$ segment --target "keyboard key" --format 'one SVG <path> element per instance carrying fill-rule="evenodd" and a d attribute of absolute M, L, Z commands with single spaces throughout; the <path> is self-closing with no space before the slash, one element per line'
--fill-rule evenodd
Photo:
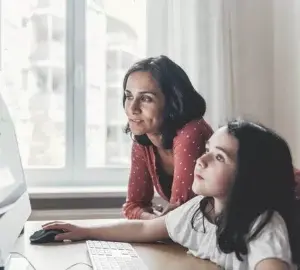
<path fill-rule="evenodd" d="M 128 243 L 99 241 L 87 241 L 87 246 L 89 255 L 93 266 L 93 270 L 147 270 L 147 268 L 132 246 L 132 245 Z"/>

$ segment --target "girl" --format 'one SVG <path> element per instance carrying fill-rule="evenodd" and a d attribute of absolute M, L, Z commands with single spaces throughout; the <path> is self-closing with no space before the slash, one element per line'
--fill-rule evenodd
<path fill-rule="evenodd" d="M 165 239 L 169 237 L 174 241 L 188 248 L 190 253 L 203 259 L 209 259 L 225 269 L 239 269 L 272 270 L 295 269 L 300 260 L 299 235 L 299 229 L 296 218 L 296 203 L 294 193 L 295 183 L 291 155 L 286 142 L 275 133 L 262 126 L 249 122 L 237 120 L 220 129 L 211 137 L 206 146 L 206 152 L 197 160 L 194 172 L 193 190 L 198 196 L 165 215 L 152 220 L 131 220 L 119 221 L 109 225 L 105 225 L 95 228 L 85 228 L 66 223 L 56 222 L 45 224 L 43 229 L 62 229 L 66 232 L 56 236 L 56 240 L 72 240 L 95 239 L 110 241 L 141 242 L 151 242 Z"/>

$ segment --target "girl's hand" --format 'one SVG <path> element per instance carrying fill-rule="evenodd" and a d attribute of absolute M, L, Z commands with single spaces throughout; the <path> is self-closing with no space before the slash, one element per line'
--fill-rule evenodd
<path fill-rule="evenodd" d="M 87 240 L 89 236 L 89 228 L 86 228 L 78 226 L 68 223 L 57 221 L 53 221 L 42 225 L 43 230 L 59 229 L 65 231 L 65 233 L 62 233 L 55 236 L 55 240 L 57 241 L 70 240 L 74 241 L 79 240 Z"/>

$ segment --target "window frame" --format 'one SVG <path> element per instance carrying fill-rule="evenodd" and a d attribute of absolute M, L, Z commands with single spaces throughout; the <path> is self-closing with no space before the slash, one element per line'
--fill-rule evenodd
<path fill-rule="evenodd" d="M 65 0 L 66 8 L 65 12 L 66 16 L 65 60 L 66 80 L 65 105 L 65 163 L 63 168 L 24 168 L 27 185 L 31 188 L 88 187 L 121 188 L 127 186 L 130 168 L 126 166 L 87 167 L 86 160 L 86 61 L 86 16 L 88 0 L 77 0 L 76 5 L 74 0 Z M 0 14 L 2 11 L 2 0 L 0 0 Z M 0 56 L 1 67 L 2 65 L 1 54 Z M 0 31 L 2 30 L 0 21 Z"/>

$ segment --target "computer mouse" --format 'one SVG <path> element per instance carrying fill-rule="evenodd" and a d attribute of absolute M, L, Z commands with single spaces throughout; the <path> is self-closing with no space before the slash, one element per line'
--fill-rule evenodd
<path fill-rule="evenodd" d="M 62 230 L 46 230 L 42 229 L 33 233 L 30 237 L 30 242 L 34 244 L 52 243 L 55 242 L 63 242 L 61 241 L 57 241 L 55 240 L 55 236 L 58 234 L 64 233 L 64 231 Z"/>

